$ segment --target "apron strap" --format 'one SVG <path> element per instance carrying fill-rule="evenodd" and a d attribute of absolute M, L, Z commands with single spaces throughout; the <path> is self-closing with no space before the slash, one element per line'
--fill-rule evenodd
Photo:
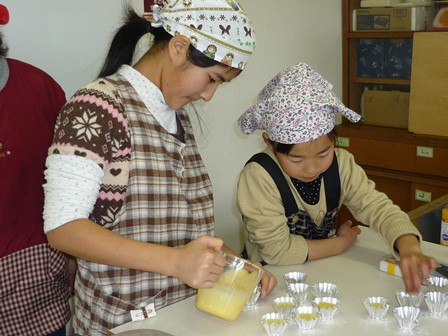
<path fill-rule="evenodd" d="M 327 212 L 333 211 L 335 209 L 339 207 L 340 196 L 341 192 L 341 187 L 339 171 L 338 167 L 338 163 L 336 154 L 334 154 L 332 163 L 328 169 L 324 172 L 323 176 L 325 188 L 326 202 L 327 208 Z"/>
<path fill-rule="evenodd" d="M 251 162 L 255 162 L 261 165 L 271 176 L 280 192 L 285 212 L 286 218 L 298 212 L 298 207 L 291 190 L 283 173 L 280 168 L 272 158 L 268 154 L 261 152 L 254 155 L 247 161 L 246 165 Z M 327 211 L 331 211 L 337 208 L 339 204 L 341 189 L 337 158 L 334 154 L 332 163 L 327 171 L 324 172 L 323 176 L 325 188 Z"/>
<path fill-rule="evenodd" d="M 282 200 L 283 205 L 285 209 L 285 213 L 286 217 L 287 217 L 298 212 L 298 207 L 291 190 L 283 173 L 280 168 L 272 158 L 267 154 L 262 152 L 254 155 L 250 158 L 246 165 L 251 162 L 255 162 L 261 165 L 271 176 L 280 192 Z"/>

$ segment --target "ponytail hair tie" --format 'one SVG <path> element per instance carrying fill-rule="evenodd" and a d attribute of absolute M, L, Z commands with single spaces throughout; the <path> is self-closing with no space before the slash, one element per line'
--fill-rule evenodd
<path fill-rule="evenodd" d="M 152 6 L 152 15 L 151 26 L 154 28 L 159 28 L 163 26 L 163 23 L 161 19 L 160 15 L 162 11 L 162 7 L 156 4 Z"/>

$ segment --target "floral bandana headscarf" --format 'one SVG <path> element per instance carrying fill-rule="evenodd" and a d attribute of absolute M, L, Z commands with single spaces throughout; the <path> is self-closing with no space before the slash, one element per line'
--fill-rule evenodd
<path fill-rule="evenodd" d="M 207 56 L 219 62 L 238 69 L 244 69 L 256 45 L 255 34 L 254 30 L 250 21 L 241 7 L 236 1 L 230 0 L 165 0 L 163 6 L 153 5 L 153 14 L 152 27 L 163 27 L 170 34 L 174 36 L 179 34 L 187 36 L 193 46 Z"/>
<path fill-rule="evenodd" d="M 238 124 L 243 133 L 250 134 L 257 130 L 263 130 L 267 132 L 270 140 L 285 144 L 294 144 L 307 142 L 329 133 L 335 127 L 335 113 L 339 112 L 353 122 L 359 121 L 361 116 L 343 105 L 332 90 L 332 84 L 325 79 L 306 64 L 300 63 L 292 67 L 282 71 L 265 86 L 258 96 L 258 103 L 242 114 L 238 120 Z"/>

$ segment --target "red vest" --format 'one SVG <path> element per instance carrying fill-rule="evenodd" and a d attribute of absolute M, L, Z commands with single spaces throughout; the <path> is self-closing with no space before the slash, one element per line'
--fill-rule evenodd
<path fill-rule="evenodd" d="M 42 216 L 44 195 L 42 186 L 44 182 L 43 172 L 48 148 L 51 144 L 56 117 L 60 109 L 65 102 L 65 95 L 61 87 L 45 72 L 33 66 L 23 62 L 7 58 L 10 73 L 6 85 L 0 92 L 0 242 L 0 258 L 31 246 L 46 242 L 46 238 L 43 232 L 43 221 Z"/>

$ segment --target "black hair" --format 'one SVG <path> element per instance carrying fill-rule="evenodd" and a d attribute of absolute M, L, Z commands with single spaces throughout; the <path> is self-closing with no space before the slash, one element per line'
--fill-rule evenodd
<path fill-rule="evenodd" d="M 274 148 L 275 152 L 284 154 L 288 155 L 292 149 L 294 145 L 295 144 L 285 144 L 277 142 L 271 141 L 272 144 Z M 336 130 L 334 127 L 327 135 L 334 144 L 336 141 L 337 135 Z"/>
<path fill-rule="evenodd" d="M 8 53 L 8 49 L 9 50 L 6 44 L 4 44 L 3 39 L 3 34 L 4 33 L 0 32 L 0 57 L 6 57 Z"/>
<path fill-rule="evenodd" d="M 150 22 L 146 19 L 138 15 L 132 8 L 128 7 L 125 11 L 126 17 L 123 25 L 117 31 L 112 41 L 105 61 L 99 74 L 99 78 L 111 75 L 117 71 L 123 64 L 131 65 L 133 54 L 138 41 L 145 34 L 149 32 L 154 36 L 154 41 L 152 49 L 162 48 L 167 45 L 170 40 L 173 36 L 168 33 L 163 27 L 156 28 L 152 27 Z M 225 65 L 206 56 L 190 44 L 188 55 L 187 55 L 190 62 L 195 65 L 204 68 L 216 65 Z"/>

